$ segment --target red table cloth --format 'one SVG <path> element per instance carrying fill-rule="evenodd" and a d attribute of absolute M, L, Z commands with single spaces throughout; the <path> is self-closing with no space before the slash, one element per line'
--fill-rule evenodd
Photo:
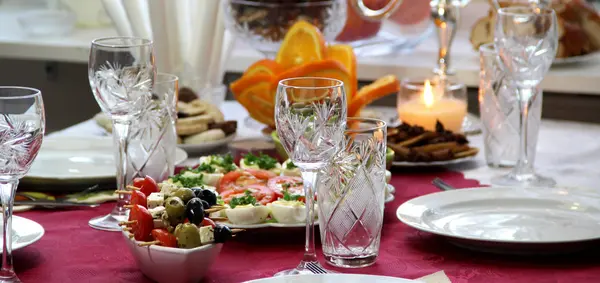
<path fill-rule="evenodd" d="M 372 266 L 360 269 L 335 269 L 340 272 L 384 275 L 412 279 L 443 270 L 454 283 L 475 282 L 491 283 L 500 282 L 561 283 L 600 282 L 600 257 L 597 252 L 591 251 L 571 255 L 534 257 L 505 256 L 474 252 L 456 247 L 439 237 L 415 230 L 403 224 L 396 218 L 395 211 L 399 205 L 409 199 L 438 190 L 430 184 L 434 177 L 440 177 L 456 187 L 472 187 L 478 185 L 476 181 L 464 179 L 461 173 L 450 172 L 408 173 L 394 173 L 391 183 L 396 187 L 395 200 L 386 205 L 379 260 Z M 14 265 L 22 282 L 151 282 L 138 269 L 126 246 L 121 233 L 98 231 L 89 227 L 87 223 L 90 218 L 107 213 L 112 209 L 114 202 L 95 209 L 52 211 L 32 211 L 16 214 L 38 222 L 45 228 L 46 234 L 39 242 L 14 252 Z M 203 282 L 237 282 L 271 276 L 278 271 L 293 267 L 298 263 L 303 253 L 304 234 L 303 229 L 264 229 L 244 232 L 226 245 Z"/>

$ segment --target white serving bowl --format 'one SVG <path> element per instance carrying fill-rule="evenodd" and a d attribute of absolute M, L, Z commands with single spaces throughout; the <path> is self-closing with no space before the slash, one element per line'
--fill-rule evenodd
<path fill-rule="evenodd" d="M 222 244 L 211 244 L 192 249 L 183 249 L 163 247 L 155 245 L 139 247 L 135 240 L 128 238 L 128 232 L 123 232 L 124 237 L 131 252 L 135 259 L 138 266 L 144 275 L 159 283 L 178 283 L 199 282 L 206 274 L 222 249 Z"/>

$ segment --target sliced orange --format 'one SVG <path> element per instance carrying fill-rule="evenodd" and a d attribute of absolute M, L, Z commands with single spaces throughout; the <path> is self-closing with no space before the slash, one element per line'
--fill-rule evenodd
<path fill-rule="evenodd" d="M 351 102 L 348 102 L 348 116 L 351 117 L 357 116 L 362 108 L 374 101 L 390 94 L 398 92 L 400 89 L 400 84 L 398 79 L 393 75 L 387 75 L 364 87 L 359 90 L 356 95 Z"/>
<path fill-rule="evenodd" d="M 257 73 L 249 76 L 244 76 L 230 84 L 230 88 L 236 100 L 246 108 L 252 118 L 260 122 L 270 126 L 274 126 L 274 121 L 272 116 L 274 106 L 271 93 L 274 82 L 273 76 L 262 73 Z"/>
<path fill-rule="evenodd" d="M 280 64 L 273 60 L 269 59 L 262 59 L 249 66 L 243 74 L 243 76 L 250 76 L 256 74 L 267 74 L 272 76 L 276 76 L 283 71 L 283 69 Z"/>
<path fill-rule="evenodd" d="M 288 31 L 282 42 L 276 57 L 276 62 L 280 64 L 286 70 L 293 67 L 310 62 L 322 60 L 324 56 L 325 46 L 325 39 L 317 27 L 305 21 L 301 20 L 295 23 Z"/>
<path fill-rule="evenodd" d="M 351 101 L 352 97 L 354 96 L 358 86 L 357 73 L 357 62 L 355 54 L 353 48 L 349 45 L 339 44 L 337 45 L 331 45 L 327 47 L 326 52 L 326 59 L 332 59 L 337 61 L 344 65 L 350 75 L 350 80 L 348 85 L 346 86 L 347 90 L 348 101 Z"/>
<path fill-rule="evenodd" d="M 331 78 L 339 80 L 343 82 L 346 93 L 348 92 L 347 85 L 351 84 L 350 83 L 350 76 L 348 72 L 344 66 L 339 62 L 335 60 L 329 59 L 324 60 L 312 62 L 301 65 L 288 70 L 282 73 L 276 77 L 276 81 L 290 78 L 307 77 L 314 77 Z"/>

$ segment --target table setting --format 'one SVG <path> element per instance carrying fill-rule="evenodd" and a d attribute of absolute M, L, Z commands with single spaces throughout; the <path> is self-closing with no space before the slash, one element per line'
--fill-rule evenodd
<path fill-rule="evenodd" d="M 490 1 L 490 16 L 481 19 L 492 31 L 473 44 L 480 59 L 478 113 L 468 113 L 467 87 L 454 76 L 450 52 L 462 8 L 470 1 L 433 0 L 427 8 L 412 1 L 337 0 L 293 3 L 231 0 L 186 4 L 158 1 L 101 1 L 117 26 L 120 36 L 98 38 L 90 42 L 88 73 L 90 88 L 101 112 L 89 114 L 91 119 L 56 132 L 45 133 L 43 90 L 27 87 L 0 86 L 0 160 L 5 161 L 0 174 L 0 195 L 3 211 L 1 282 L 254 282 L 258 283 L 421 282 L 427 283 L 498 282 L 600 282 L 600 262 L 597 256 L 600 233 L 598 146 L 599 125 L 542 119 L 543 91 L 539 85 L 556 60 L 567 58 L 563 19 L 581 0 L 563 0 L 560 5 L 542 1 Z M 436 30 L 440 53 L 429 77 L 386 75 L 359 87 L 357 56 L 382 56 L 382 44 L 394 50 L 409 49 Z M 225 64 L 234 38 L 247 42 L 266 57 L 250 64 L 240 77 L 224 85 Z M 380 25 L 411 27 L 405 38 L 380 30 Z M 395 94 L 395 106 L 374 106 L 373 102 Z M 587 56 L 589 47 L 572 56 Z M 199 18 L 187 18 L 195 11 L 200 13 Z M 224 100 L 229 90 L 234 100 Z"/>

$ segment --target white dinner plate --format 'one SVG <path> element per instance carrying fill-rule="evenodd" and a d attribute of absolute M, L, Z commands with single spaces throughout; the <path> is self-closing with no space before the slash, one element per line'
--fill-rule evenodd
<path fill-rule="evenodd" d="M 77 136 L 58 136 L 45 139 L 36 159 L 33 163 L 29 172 L 25 177 L 24 181 L 32 183 L 78 183 L 89 182 L 94 183 L 113 182 L 116 177 L 116 165 L 114 159 L 114 152 L 113 141 L 111 137 Z M 187 160 L 187 153 L 180 149 L 176 149 L 175 165 Z"/>
<path fill-rule="evenodd" d="M 432 167 L 447 166 L 461 163 L 475 160 L 475 156 L 469 156 L 467 157 L 461 158 L 443 161 L 425 162 L 417 162 L 397 161 L 393 161 L 392 164 L 393 166 L 402 167 Z"/>
<path fill-rule="evenodd" d="M 12 235 L 12 250 L 14 251 L 32 244 L 37 241 L 44 235 L 45 231 L 41 225 L 34 221 L 21 217 L 17 216 L 13 216 L 12 219 L 13 234 Z M 0 253 L 3 249 L 0 245 Z M 2 228 L 0 225 L 0 232 Z M 2 218 L 0 215 L 0 221 Z"/>
<path fill-rule="evenodd" d="M 559 245 L 579 244 L 600 239 L 600 207 L 597 200 L 600 199 L 600 193 L 581 189 L 547 188 L 529 188 L 525 189 L 492 187 L 463 189 L 439 192 L 415 198 L 403 203 L 397 210 L 397 217 L 404 223 L 416 229 L 448 237 L 459 241 L 460 245 L 470 247 L 480 247 L 484 250 L 496 252 L 511 252 L 520 251 L 527 253 L 541 247 L 549 247 Z"/>
<path fill-rule="evenodd" d="M 182 149 L 188 153 L 192 155 L 197 155 L 203 153 L 208 153 L 213 150 L 220 147 L 224 146 L 234 140 L 236 134 L 234 133 L 220 140 L 201 143 L 202 144 L 178 144 L 177 146 Z"/>
<path fill-rule="evenodd" d="M 266 278 L 249 281 L 245 281 L 248 283 L 406 283 L 423 282 L 419 281 L 392 277 L 371 275 L 353 274 L 313 274 L 311 275 L 299 275 L 276 277 Z"/>

